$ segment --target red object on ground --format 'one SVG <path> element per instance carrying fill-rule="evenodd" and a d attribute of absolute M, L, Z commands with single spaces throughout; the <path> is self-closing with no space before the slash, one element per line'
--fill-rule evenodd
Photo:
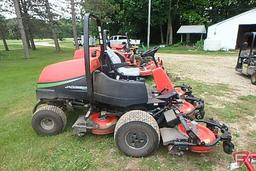
<path fill-rule="evenodd" d="M 246 167 L 248 171 L 255 171 L 255 170 L 252 164 L 252 160 L 255 160 L 256 162 L 256 152 L 243 151 L 239 152 L 235 152 L 232 154 L 234 159 L 240 167 L 241 166 L 244 164 Z"/>
<path fill-rule="evenodd" d="M 216 137 L 214 133 L 209 129 L 205 126 L 200 124 L 197 124 L 196 127 L 197 131 L 197 135 L 201 141 L 201 142 L 205 142 L 205 144 L 208 144 L 214 142 L 216 139 Z M 214 148 L 215 147 L 196 146 L 191 146 L 191 151 L 197 153 L 207 153 L 211 152 Z M 178 126 L 178 130 L 184 135 L 188 137 L 187 132 L 186 134 L 186 130 L 181 123 Z M 191 122 L 187 124 L 189 125 L 192 124 Z"/>
<path fill-rule="evenodd" d="M 100 112 L 96 112 L 90 115 L 89 119 L 98 125 L 98 128 L 94 129 L 92 129 L 92 133 L 95 134 L 99 134 L 101 135 L 106 134 L 110 134 L 114 132 L 114 129 L 118 119 L 117 116 L 113 115 L 106 114 L 105 116 L 101 117 Z"/>

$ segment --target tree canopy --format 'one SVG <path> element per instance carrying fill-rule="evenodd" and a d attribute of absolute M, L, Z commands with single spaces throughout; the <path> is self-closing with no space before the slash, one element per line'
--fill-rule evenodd
<path fill-rule="evenodd" d="M 165 43 L 170 44 L 177 42 L 178 36 L 175 34 L 180 25 L 191 24 L 203 24 L 207 26 L 223 20 L 243 12 L 249 10 L 256 5 L 256 1 L 252 0 L 245 0 L 241 1 L 235 0 L 189 0 L 185 1 L 179 0 L 153 0 L 152 3 L 151 26 L 151 39 L 153 43 L 167 42 Z M 86 12 L 91 12 L 99 16 L 102 20 L 104 28 L 109 29 L 111 34 L 123 34 L 127 33 L 131 37 L 146 40 L 147 30 L 147 20 L 148 0 L 88 0 L 84 1 L 76 0 L 74 2 L 76 6 L 76 26 L 78 37 L 82 32 L 82 25 L 81 16 Z M 47 12 L 47 0 L 19 0 L 24 25 L 29 45 L 33 47 L 33 38 L 52 38 L 55 33 L 55 37 L 61 38 L 66 37 L 73 37 L 72 24 L 71 11 L 69 16 L 62 16 L 56 13 L 55 14 L 57 4 L 49 4 L 50 17 Z M 17 28 L 17 23 L 15 19 L 7 19 L 3 17 L 0 17 L 1 25 L 5 25 L 4 35 L 6 39 L 20 39 L 20 34 Z M 14 0 L 4 0 L 2 4 L 0 4 L 0 12 L 6 12 L 13 13 L 12 6 Z M 63 3 L 70 4 L 70 0 L 63 0 Z M 63 10 L 70 11 L 69 5 L 66 6 L 69 8 Z"/>

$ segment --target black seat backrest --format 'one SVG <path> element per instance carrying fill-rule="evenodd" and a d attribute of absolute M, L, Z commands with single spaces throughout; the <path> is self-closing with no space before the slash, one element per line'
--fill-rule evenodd
<path fill-rule="evenodd" d="M 120 55 L 115 53 L 112 49 L 109 49 L 105 51 L 104 54 L 102 61 L 102 71 L 109 76 L 110 76 L 115 79 L 116 75 L 120 75 L 121 74 L 117 72 L 117 69 L 121 67 L 128 66 L 129 64 L 125 62 L 125 61 L 124 57 L 120 56 Z"/>
<path fill-rule="evenodd" d="M 107 48 L 106 52 L 112 64 L 117 64 L 122 63 L 121 59 L 119 57 L 112 49 L 108 48 Z"/>
<path fill-rule="evenodd" d="M 99 72 L 94 72 L 93 80 L 94 88 L 94 92 L 95 100 L 98 102 L 114 106 L 121 107 L 128 107 L 133 105 L 137 105 L 146 104 L 148 100 L 148 98 L 146 86 L 144 82 L 135 81 L 129 80 L 116 80 L 109 77 L 102 72 L 97 71 Z"/>

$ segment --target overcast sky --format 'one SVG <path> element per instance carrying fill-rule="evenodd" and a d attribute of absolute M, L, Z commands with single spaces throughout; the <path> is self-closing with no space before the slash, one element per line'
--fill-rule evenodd
<path fill-rule="evenodd" d="M 67 18 L 71 17 L 70 12 L 68 6 L 69 8 L 69 1 L 67 0 L 49 0 L 50 3 L 54 5 L 54 12 L 58 14 L 63 17 Z M 6 0 L 0 0 L 0 6 L 3 6 L 3 8 L 8 10 L 10 12 L 1 12 L 1 14 L 5 16 L 5 17 L 9 19 L 10 18 L 14 18 L 16 17 L 14 8 L 13 6 L 11 7 L 7 7 L 5 1 Z"/>

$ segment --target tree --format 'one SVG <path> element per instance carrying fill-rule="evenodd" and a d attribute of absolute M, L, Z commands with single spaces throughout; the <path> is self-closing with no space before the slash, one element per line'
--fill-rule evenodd
<path fill-rule="evenodd" d="M 176 16 L 177 12 L 179 9 L 179 0 L 169 0 L 168 8 L 167 21 L 167 27 L 166 40 L 166 44 L 171 45 L 173 44 L 173 22 Z"/>
<path fill-rule="evenodd" d="M 55 26 L 53 18 L 53 12 L 52 14 L 50 4 L 48 0 L 45 0 L 45 6 L 47 15 L 50 28 L 52 32 L 52 36 L 54 41 L 56 51 L 59 52 L 60 50 L 60 46 L 58 40 L 57 32 Z"/>
<path fill-rule="evenodd" d="M 164 38 L 163 27 L 166 23 L 167 21 L 168 9 L 167 11 L 168 3 L 166 0 L 155 0 L 153 1 L 152 2 L 152 17 L 151 15 L 152 25 L 154 27 L 158 27 L 160 34 L 160 41 L 163 45 L 164 42 Z"/>
<path fill-rule="evenodd" d="M 21 15 L 21 13 L 19 5 L 19 1 L 17 0 L 13 0 L 15 9 L 15 11 L 17 18 L 18 25 L 20 32 L 21 37 L 24 51 L 24 56 L 25 58 L 29 58 L 29 51 L 27 41 L 24 27 L 23 22 Z"/>
<path fill-rule="evenodd" d="M 5 16 L 1 16 L 0 14 L 0 37 L 3 41 L 4 46 L 6 51 L 10 51 L 9 50 L 6 39 L 6 31 L 7 33 L 6 26 L 6 21 L 4 17 Z"/>
<path fill-rule="evenodd" d="M 103 27 L 110 30 L 110 33 L 112 33 L 112 31 L 117 32 L 120 25 L 118 17 L 119 17 L 118 13 L 120 10 L 119 3 L 115 3 L 115 1 L 113 0 L 87 0 L 82 3 L 82 6 L 85 12 L 89 12 L 94 14 L 98 16 L 101 19 Z M 94 29 L 95 27 L 91 28 Z M 93 30 L 92 32 L 94 32 Z"/>
<path fill-rule="evenodd" d="M 72 20 L 72 24 L 73 36 L 75 44 L 75 48 L 78 49 L 79 49 L 79 46 L 77 38 L 77 34 L 76 21 L 76 20 L 75 5 L 74 0 L 71 0 L 71 8 Z"/>
<path fill-rule="evenodd" d="M 24 19 L 23 22 L 25 29 L 25 31 L 28 43 L 29 48 L 32 48 L 32 50 L 35 50 L 36 48 L 34 41 L 34 37 L 32 31 L 32 25 L 29 13 L 28 12 L 29 9 L 31 8 L 33 1 L 20 0 L 21 7 L 20 5 L 21 10 L 21 14 Z"/>

